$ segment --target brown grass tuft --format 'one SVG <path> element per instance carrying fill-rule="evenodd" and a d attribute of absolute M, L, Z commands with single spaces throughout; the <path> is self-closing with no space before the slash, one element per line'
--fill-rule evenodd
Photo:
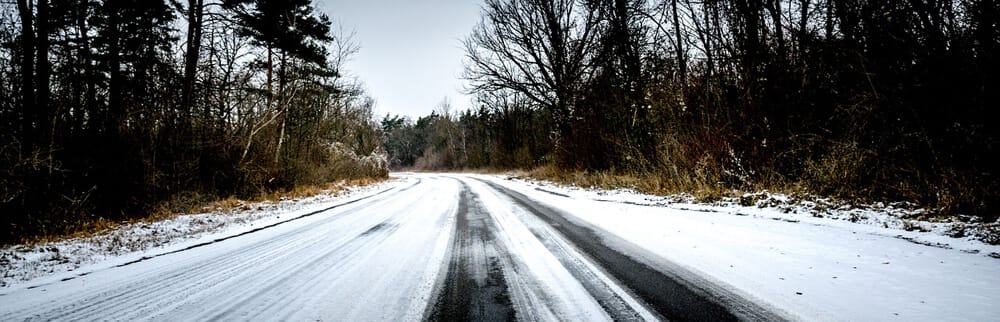
<path fill-rule="evenodd" d="M 117 221 L 102 217 L 80 216 L 74 223 L 66 225 L 64 231 L 47 232 L 22 238 L 19 244 L 30 245 L 35 245 L 77 238 L 84 238 L 99 235 L 125 225 L 141 223 L 150 223 L 170 219 L 182 214 L 212 212 L 227 212 L 235 210 L 250 210 L 248 203 L 266 201 L 276 201 L 309 197 L 324 194 L 342 194 L 351 186 L 365 186 L 382 182 L 390 178 L 386 177 L 378 178 L 364 178 L 345 180 L 318 185 L 305 185 L 282 191 L 274 191 L 260 194 L 256 197 L 248 200 L 242 200 L 234 196 L 222 198 L 210 198 L 200 194 L 185 194 L 176 196 L 169 201 L 161 203 L 150 211 L 144 216 L 121 221 Z"/>
<path fill-rule="evenodd" d="M 724 197 L 736 195 L 736 191 L 720 185 L 709 185 L 697 180 L 676 180 L 674 176 L 662 173 L 617 173 L 613 171 L 565 171 L 551 165 L 539 167 L 527 172 L 527 176 L 531 177 L 584 188 L 611 189 L 625 188 L 634 190 L 638 192 L 657 195 L 666 195 L 682 193 L 687 193 L 691 194 L 700 201 L 711 202 L 720 200 Z"/>

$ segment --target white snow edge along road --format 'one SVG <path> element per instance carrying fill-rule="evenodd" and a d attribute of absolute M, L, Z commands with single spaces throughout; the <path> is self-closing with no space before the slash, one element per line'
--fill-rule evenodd
<path fill-rule="evenodd" d="M 328 191 L 311 197 L 286 199 L 277 202 L 267 201 L 252 203 L 241 201 L 239 208 L 192 214 L 182 214 L 166 220 L 150 223 L 126 223 L 112 230 L 92 236 L 40 243 L 35 245 L 12 245 L 0 249 L 0 290 L 27 285 L 39 285 L 72 278 L 81 274 L 112 267 L 210 242 L 219 239 L 246 233 L 258 228 L 275 224 L 313 212 L 383 192 L 399 184 L 400 182 L 388 181 L 365 186 L 346 186 L 346 190 L 337 192 Z"/>
<path fill-rule="evenodd" d="M 443 175 L 449 177 L 477 178 L 505 187 L 597 228 L 603 241 L 663 270 L 678 266 L 699 278 L 796 319 L 813 320 L 985 321 L 1000 315 L 1000 260 L 985 256 L 1000 249 L 973 240 L 952 238 L 932 232 L 917 232 L 785 212 L 779 208 L 673 203 L 655 203 L 658 197 L 629 192 L 585 190 L 500 176 L 466 175 Z M 349 290 L 330 290 L 314 286 L 309 289 L 326 295 L 308 301 L 314 311 L 337 302 L 333 298 L 364 295 L 366 289 L 383 290 L 390 285 L 399 290 L 418 290 L 416 299 L 388 303 L 389 296 L 358 300 L 360 306 L 332 306 L 337 316 L 364 319 L 414 319 L 434 298 L 426 296 L 435 279 L 434 272 L 446 262 L 444 248 L 450 235 L 433 229 L 452 226 L 457 200 L 455 181 L 433 174 L 417 174 L 325 202 L 307 203 L 296 210 L 285 209 L 265 210 L 254 219 L 193 238 L 176 237 L 170 244 L 119 255 L 104 253 L 91 244 L 79 248 L 99 254 L 72 272 L 64 270 L 76 264 L 58 263 L 72 244 L 61 244 L 50 273 L 0 261 L 5 274 L 20 276 L 15 269 L 34 273 L 36 278 L 0 290 L 22 303 L 20 296 L 38 296 L 44 288 L 29 290 L 23 288 L 56 283 L 44 297 L 58 299 L 53 293 L 65 288 L 88 287 L 86 279 L 111 276 L 107 268 L 243 233 L 338 204 L 343 204 L 424 179 L 438 184 L 418 189 L 422 194 L 383 204 L 387 209 L 349 219 L 361 223 L 375 222 L 387 216 L 390 224 L 370 234 L 359 225 L 316 218 L 282 225 L 242 238 L 195 250 L 184 256 L 169 256 L 185 263 L 220 255 L 219 264 L 244 255 L 235 251 L 288 231 L 320 223 L 335 233 L 310 232 L 305 236 L 323 242 L 359 234 L 366 249 L 350 258 L 382 264 L 347 266 L 344 278 L 362 276 L 370 281 L 349 282 Z M 492 196 L 483 185 L 471 182 L 486 209 L 505 227 L 502 241 L 528 265 L 526 279 L 552 275 L 534 282 L 560 294 L 556 299 L 574 299 L 578 302 L 553 301 L 549 315 L 528 315 L 535 318 L 558 318 L 576 311 L 576 318 L 587 320 L 603 318 L 578 287 L 567 287 L 575 284 L 520 225 L 533 225 L 522 209 L 502 196 Z M 157 267 L 167 259 L 160 257 L 121 271 L 126 276 L 142 277 L 142 269 L 169 271 L 169 267 Z M 225 284 L 281 277 L 236 270 Z M 312 255 L 317 245 L 294 239 L 299 255 Z M 345 265 L 335 256 L 318 256 L 324 265 Z M 101 271 L 105 273 L 60 283 L 83 272 Z M 433 222 L 422 223 L 421 216 L 395 216 L 403 212 L 429 215 Z M 305 276 L 293 276 L 291 285 L 311 285 Z M 511 294 L 525 303 L 533 301 L 531 293 Z M 933 242 L 948 243 L 950 249 L 925 245 Z M 226 270 L 228 266 L 214 265 L 203 271 Z M 267 308 L 248 305 L 243 310 L 256 312 Z M 278 250 L 282 243 L 272 243 L 263 250 Z M 242 292 L 259 291 L 254 284 L 245 286 Z M 373 258 L 387 254 L 398 254 L 404 258 Z M 213 313 L 201 307 L 193 316 Z M 157 235 L 181 223 L 167 224 Z M 319 273 L 315 264 L 304 273 Z M 131 231 L 121 231 L 118 238 L 130 236 Z M 52 256 L 52 251 L 42 250 L 40 256 Z M 266 299 L 249 298 L 253 305 Z M 270 257 L 259 257 L 259 261 L 276 261 Z M 315 257 L 300 256 L 299 262 Z M 0 300 L 0 315 L 6 306 Z M 169 287 L 155 292 L 172 292 Z M 222 220 L 205 213 L 213 221 Z M 886 215 L 875 211 L 872 216 Z"/>
<path fill-rule="evenodd" d="M 799 197 L 765 191 L 743 194 L 738 198 L 725 197 L 713 202 L 699 202 L 689 194 L 662 196 L 645 194 L 629 189 L 616 189 L 610 190 L 561 185 L 548 181 L 507 176 L 503 178 L 532 187 L 538 191 L 574 199 L 583 199 L 699 212 L 756 217 L 789 222 L 842 227 L 874 227 L 873 232 L 928 246 L 949 249 L 957 249 L 963 252 L 1000 259 L 1000 219 L 991 223 L 982 221 L 977 217 L 960 215 L 941 219 L 934 216 L 932 210 L 915 207 L 911 204 L 904 202 L 855 205 L 847 202 L 814 196 Z"/>
<path fill-rule="evenodd" d="M 717 284 L 803 320 L 989 321 L 1000 315 L 1000 260 L 994 257 L 1000 250 L 1000 246 L 986 244 L 972 237 L 954 238 L 943 235 L 941 226 L 933 223 L 916 223 L 930 227 L 924 231 L 907 231 L 899 224 L 898 209 L 847 209 L 826 211 L 824 217 L 814 217 L 809 210 L 787 211 L 787 205 L 745 207 L 735 203 L 709 205 L 622 190 L 581 189 L 540 181 L 492 176 L 493 181 L 559 209 L 603 230 L 609 236 L 605 242 L 620 238 L 638 247 L 640 251 L 653 253 L 662 266 L 679 265 Z M 864 219 L 853 222 L 839 218 L 861 215 Z M 762 199 L 784 197 L 777 195 Z"/>

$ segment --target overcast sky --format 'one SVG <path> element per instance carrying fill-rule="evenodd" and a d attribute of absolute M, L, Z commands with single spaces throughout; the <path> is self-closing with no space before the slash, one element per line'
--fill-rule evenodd
<path fill-rule="evenodd" d="M 318 7 L 329 15 L 335 24 L 356 32 L 355 39 L 362 48 L 346 66 L 349 74 L 357 77 L 364 82 L 371 95 L 377 100 L 376 113 L 380 117 L 387 113 L 407 115 L 413 118 L 429 114 L 445 97 L 449 98 L 454 110 L 465 109 L 471 104 L 469 98 L 461 93 L 464 82 L 460 78 L 464 56 L 461 43 L 479 20 L 480 0 L 317 0 Z"/>

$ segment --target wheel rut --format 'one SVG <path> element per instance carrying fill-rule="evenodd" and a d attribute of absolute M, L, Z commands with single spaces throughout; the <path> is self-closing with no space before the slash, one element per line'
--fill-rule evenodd
<path fill-rule="evenodd" d="M 533 201 L 526 196 L 495 183 L 485 180 L 479 180 L 510 199 L 517 205 L 535 215 L 561 234 L 581 252 L 585 254 L 645 302 L 660 315 L 669 320 L 698 321 L 736 321 L 740 319 L 725 307 L 679 281 L 604 244 L 601 237 L 591 228 L 579 225 L 569 220 L 557 211 Z"/>
<path fill-rule="evenodd" d="M 505 250 L 501 244 L 496 242 L 489 212 L 482 208 L 476 197 L 463 182 L 451 249 L 451 257 L 448 263 L 443 288 L 436 302 L 429 307 L 428 320 L 433 321 L 515 321 L 516 317 L 511 301 L 506 278 L 503 271 Z"/>

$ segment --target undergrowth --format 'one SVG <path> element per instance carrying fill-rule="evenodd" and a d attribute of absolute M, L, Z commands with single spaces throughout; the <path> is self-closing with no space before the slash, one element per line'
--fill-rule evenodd
<path fill-rule="evenodd" d="M 930 181 L 917 184 L 895 181 L 895 193 L 884 193 L 877 189 L 890 189 L 883 187 L 851 190 L 852 182 L 859 179 L 853 178 L 844 167 L 856 167 L 861 163 L 849 157 L 810 163 L 804 171 L 808 174 L 797 180 L 790 180 L 786 177 L 775 174 L 762 174 L 752 184 L 728 181 L 722 176 L 708 178 L 704 174 L 709 172 L 724 173 L 722 169 L 710 169 L 703 165 L 687 171 L 671 171 L 663 168 L 653 171 L 631 171 L 609 170 L 603 171 L 567 170 L 551 165 L 537 167 L 521 174 L 531 177 L 579 187 L 606 189 L 624 188 L 647 194 L 662 195 L 690 194 L 699 202 L 711 203 L 727 198 L 739 198 L 747 193 L 766 191 L 794 196 L 809 196 L 835 199 L 852 204 L 905 204 L 928 210 L 928 215 L 949 220 L 968 217 L 969 213 L 964 213 L 957 200 L 968 203 L 968 195 L 978 196 L 983 194 L 971 192 L 975 187 L 937 185 Z M 997 221 L 996 214 L 975 214 L 974 216 L 985 222 Z M 956 179 L 945 178 L 940 180 L 945 182 Z"/>
<path fill-rule="evenodd" d="M 33 245 L 48 243 L 67 239 L 84 238 L 102 234 L 124 225 L 155 222 L 167 220 L 180 215 L 197 213 L 216 212 L 225 213 L 234 210 L 250 210 L 250 204 L 268 201 L 272 202 L 309 197 L 324 194 L 339 194 L 351 187 L 372 185 L 387 180 L 387 176 L 380 177 L 368 177 L 318 184 L 302 185 L 287 189 L 280 189 L 269 191 L 262 191 L 243 199 L 234 195 L 219 197 L 196 193 L 188 193 L 180 194 L 169 200 L 158 204 L 152 210 L 143 215 L 130 217 L 125 220 L 115 220 L 99 216 L 80 216 L 71 222 L 65 222 L 61 230 L 50 230 L 39 233 L 22 235 L 16 244 Z"/>

